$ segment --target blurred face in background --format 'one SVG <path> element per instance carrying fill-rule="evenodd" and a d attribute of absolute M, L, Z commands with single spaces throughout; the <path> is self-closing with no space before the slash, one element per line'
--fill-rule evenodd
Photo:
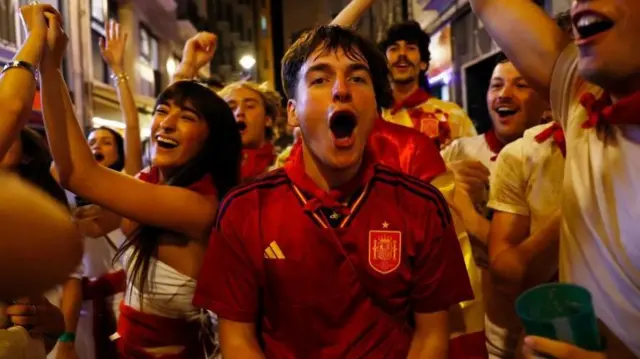
<path fill-rule="evenodd" d="M 421 61 L 421 57 L 418 45 L 406 42 L 401 40 L 394 43 L 387 47 L 385 53 L 391 69 L 392 83 L 403 84 L 409 84 L 413 82 L 417 82 L 420 72 L 426 70 L 428 65 Z"/>
<path fill-rule="evenodd" d="M 113 165 L 118 159 L 118 150 L 116 140 L 113 134 L 109 130 L 103 129 L 96 129 L 88 135 L 88 143 L 94 157 L 99 164 L 106 167 Z"/>
<path fill-rule="evenodd" d="M 265 132 L 267 127 L 272 126 L 273 119 L 266 114 L 266 105 L 263 96 L 255 90 L 240 86 L 225 93 L 223 98 L 227 103 L 234 114 L 241 135 L 243 147 L 248 148 L 260 148 L 265 144 L 266 140 Z"/>

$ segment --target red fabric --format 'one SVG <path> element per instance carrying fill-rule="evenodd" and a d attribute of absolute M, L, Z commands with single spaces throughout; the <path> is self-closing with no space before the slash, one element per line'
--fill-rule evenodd
<path fill-rule="evenodd" d="M 432 97 L 430 94 L 421 88 L 420 87 L 402 101 L 395 103 L 391 109 L 391 114 L 393 115 L 403 109 L 411 109 L 418 106 L 427 101 Z"/>
<path fill-rule="evenodd" d="M 438 148 L 447 143 L 451 138 L 451 129 L 448 120 L 449 114 L 437 108 L 434 112 L 426 112 L 421 106 L 407 111 L 412 121 L 415 129 L 427 135 L 435 141 Z M 442 122 L 441 117 L 446 120 Z M 431 127 L 435 125 L 435 129 Z"/>
<path fill-rule="evenodd" d="M 121 303 L 120 308 L 120 319 L 118 323 L 118 332 L 121 338 L 116 341 L 120 359 L 128 358 L 143 359 L 150 358 L 171 359 L 191 359 L 204 358 L 203 346 L 200 340 L 200 322 L 188 322 L 183 319 L 170 318 L 143 313 Z M 147 353 L 143 348 L 164 346 L 184 346 L 185 350 L 181 353 L 176 355 L 164 355 L 160 356 Z"/>
<path fill-rule="evenodd" d="M 448 356 L 449 359 L 488 359 L 488 353 L 486 347 L 486 338 L 484 332 L 476 332 L 473 333 L 462 335 L 450 340 Z"/>
<path fill-rule="evenodd" d="M 371 150 L 374 154 L 376 161 L 412 176 L 419 178 L 425 182 L 429 182 L 439 175 L 446 172 L 446 166 L 434 141 L 417 130 L 386 121 L 380 118 L 376 122 L 371 136 L 369 141 Z"/>
<path fill-rule="evenodd" d="M 244 322 L 255 322 L 257 317 L 266 358 L 371 358 L 406 358 L 413 334 L 410 319 L 414 311 L 424 313 L 447 310 L 450 306 L 473 297 L 464 261 L 446 202 L 434 187 L 384 166 L 375 165 L 371 180 L 365 181 L 371 168 L 364 168 L 355 184 L 367 183 L 366 189 L 358 195 L 343 228 L 323 228 L 314 216 L 304 210 L 304 198 L 300 198 L 293 188 L 291 182 L 304 188 L 312 195 L 317 192 L 311 185 L 286 175 L 302 171 L 301 151 L 296 151 L 288 171 L 277 171 L 231 192 L 220 207 L 217 230 L 212 233 L 194 299 L 194 305 L 212 310 L 222 318 Z M 384 274 L 372 266 L 370 239 L 375 233 L 379 239 L 384 230 L 401 239 L 398 249 L 398 266 Z M 276 248 L 281 257 L 269 259 L 267 248 Z"/>
<path fill-rule="evenodd" d="M 588 118 L 582 125 L 583 128 L 590 128 L 594 127 L 601 121 L 616 125 L 623 124 L 640 124 L 640 91 L 618 101 L 613 105 L 609 94 L 605 93 L 598 99 L 591 93 L 587 93 L 583 94 L 580 100 L 581 104 L 587 112 Z"/>
<path fill-rule="evenodd" d="M 495 155 L 490 158 L 491 162 L 496 160 L 498 155 L 503 148 L 504 148 L 505 144 L 502 143 L 497 137 L 494 130 L 493 129 L 486 132 L 485 131 L 484 137 L 487 144 L 489 148 L 494 154 Z"/>
<path fill-rule="evenodd" d="M 96 359 L 111 359 L 117 357 L 117 350 L 115 344 L 109 338 L 116 330 L 116 323 L 117 319 L 107 298 L 112 296 L 117 293 L 124 291 L 126 284 L 126 275 L 124 270 L 114 272 L 106 273 L 94 280 L 84 277 L 82 281 L 82 286 L 83 300 L 91 300 L 93 305 L 93 320 L 92 324 L 95 352 Z"/>
<path fill-rule="evenodd" d="M 375 156 L 375 161 L 427 182 L 446 172 L 446 166 L 434 141 L 417 130 L 386 121 L 380 118 L 375 123 L 369 142 L 370 152 Z M 302 147 L 298 141 L 293 147 L 288 162 L 295 157 Z"/>
<path fill-rule="evenodd" d="M 246 148 L 242 150 L 242 154 L 243 158 L 241 168 L 241 177 L 243 181 L 254 178 L 268 171 L 269 167 L 272 166 L 276 158 L 276 155 L 274 151 L 274 147 L 271 143 L 267 143 L 259 149 L 250 149 Z"/>
<path fill-rule="evenodd" d="M 553 138 L 554 143 L 556 144 L 561 151 L 564 158 L 566 155 L 566 143 L 563 130 L 560 124 L 554 121 L 553 124 L 535 136 L 535 140 L 539 143 L 541 143 L 549 139 L 549 138 Z"/>

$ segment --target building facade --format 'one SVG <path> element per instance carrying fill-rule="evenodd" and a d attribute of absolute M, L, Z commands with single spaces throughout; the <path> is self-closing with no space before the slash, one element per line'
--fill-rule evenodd
<path fill-rule="evenodd" d="M 273 73 L 272 24 L 270 13 L 270 0 L 207 0 L 209 19 L 209 27 L 218 37 L 218 47 L 216 55 L 213 60 L 211 69 L 214 74 L 226 83 L 243 79 L 250 79 L 257 82 L 267 82 L 273 85 L 274 78 Z"/>

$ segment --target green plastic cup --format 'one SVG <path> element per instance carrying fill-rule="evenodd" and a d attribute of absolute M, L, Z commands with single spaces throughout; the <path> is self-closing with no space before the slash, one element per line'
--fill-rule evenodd
<path fill-rule="evenodd" d="M 569 343 L 589 351 L 599 351 L 603 349 L 597 325 L 597 319 L 593 308 L 591 295 L 587 289 L 576 285 L 560 283 L 550 283 L 535 287 L 522 294 L 516 301 L 516 311 L 521 321 L 527 335 L 533 335 Z"/>

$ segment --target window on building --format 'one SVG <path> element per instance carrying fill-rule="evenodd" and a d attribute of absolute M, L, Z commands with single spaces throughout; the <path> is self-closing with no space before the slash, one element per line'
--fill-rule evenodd
<path fill-rule="evenodd" d="M 239 13 L 236 18 L 236 22 L 235 23 L 236 27 L 235 28 L 236 32 L 240 33 L 241 40 L 246 40 L 245 35 L 244 22 L 242 17 Z"/>
<path fill-rule="evenodd" d="M 14 5 L 12 0 L 0 0 L 0 42 L 15 45 L 17 40 L 15 31 L 16 29 L 16 22 L 15 24 L 16 17 Z"/>
<path fill-rule="evenodd" d="M 228 21 L 231 25 L 232 30 L 234 27 L 234 23 L 233 25 L 234 19 L 233 14 L 233 10 L 231 5 L 227 3 L 226 5 L 225 12 L 225 16 L 224 20 Z"/>
<path fill-rule="evenodd" d="M 152 35 L 148 28 L 141 24 L 140 26 L 139 41 L 139 47 L 140 51 L 138 64 L 139 92 L 144 95 L 152 97 L 156 96 L 158 92 L 158 88 L 160 84 L 160 68 L 158 52 L 158 41 L 156 37 Z"/>

